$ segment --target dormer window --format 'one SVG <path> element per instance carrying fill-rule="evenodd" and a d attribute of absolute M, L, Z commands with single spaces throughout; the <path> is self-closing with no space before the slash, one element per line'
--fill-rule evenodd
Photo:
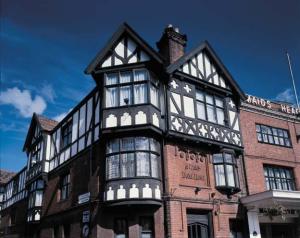
<path fill-rule="evenodd" d="M 105 104 L 107 108 L 133 105 L 144 104 L 149 103 L 149 99 L 148 95 L 150 95 L 150 102 L 154 105 L 158 107 L 158 91 L 157 84 L 152 80 L 150 80 L 150 76 L 148 71 L 144 69 L 136 69 L 138 70 L 127 71 L 115 73 L 106 74 L 105 77 Z"/>
<path fill-rule="evenodd" d="M 41 143 L 37 143 L 33 148 L 31 153 L 30 160 L 30 167 L 31 167 L 37 163 L 39 160 L 40 162 L 41 150 Z"/>

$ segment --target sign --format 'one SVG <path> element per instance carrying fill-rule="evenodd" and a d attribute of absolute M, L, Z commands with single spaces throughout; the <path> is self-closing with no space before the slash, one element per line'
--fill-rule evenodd
<path fill-rule="evenodd" d="M 82 230 L 82 236 L 83 238 L 87 238 L 89 235 L 89 225 L 88 224 L 84 224 Z"/>
<path fill-rule="evenodd" d="M 85 223 L 89 223 L 90 221 L 90 212 L 88 209 L 87 211 L 83 211 L 82 218 L 82 222 Z"/>
<path fill-rule="evenodd" d="M 180 178 L 180 184 L 182 185 L 199 187 L 203 186 L 204 187 L 208 187 L 208 159 L 207 154 L 196 149 L 192 149 L 184 147 L 175 146 L 175 152 L 174 157 L 176 160 L 175 164 L 178 169 Z"/>
<path fill-rule="evenodd" d="M 298 115 L 300 114 L 300 110 L 299 109 L 294 107 L 291 105 L 279 103 L 274 103 L 269 100 L 263 99 L 264 98 L 259 98 L 251 95 L 247 95 L 247 99 L 246 102 L 253 105 L 269 109 L 276 111 L 279 111 L 287 114 L 294 115 Z"/>
<path fill-rule="evenodd" d="M 88 202 L 90 199 L 90 192 L 84 194 L 82 194 L 78 196 L 78 204 L 82 204 Z"/>

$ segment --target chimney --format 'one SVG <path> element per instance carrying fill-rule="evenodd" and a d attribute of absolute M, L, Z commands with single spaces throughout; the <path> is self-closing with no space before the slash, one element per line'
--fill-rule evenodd
<path fill-rule="evenodd" d="M 187 37 L 179 32 L 179 28 L 174 28 L 171 24 L 166 27 L 160 40 L 157 42 L 157 46 L 159 50 L 159 52 L 166 60 L 167 65 L 174 63 L 179 58 L 184 55 L 185 51 L 186 41 L 187 43 Z"/>

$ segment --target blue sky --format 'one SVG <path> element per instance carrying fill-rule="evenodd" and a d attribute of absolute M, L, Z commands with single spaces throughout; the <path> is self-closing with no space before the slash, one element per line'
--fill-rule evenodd
<path fill-rule="evenodd" d="M 0 168 L 16 171 L 26 165 L 26 154 L 21 152 L 33 110 L 51 118 L 56 118 L 66 113 L 78 103 L 95 85 L 92 78 L 83 73 L 85 68 L 122 22 L 127 21 L 153 48 L 160 37 L 164 27 L 172 23 L 188 36 L 188 51 L 205 40 L 209 41 L 223 62 L 244 91 L 250 94 L 271 99 L 287 100 L 294 103 L 285 51 L 289 51 L 292 61 L 297 88 L 300 89 L 300 0 L 259 0 L 243 1 L 239 0 L 217 1 L 192 0 L 182 1 L 145 1 L 131 0 L 123 1 L 93 0 L 87 1 L 12 0 L 8 1 L 0 1 L 0 46 L 1 68 L 0 103 Z"/>

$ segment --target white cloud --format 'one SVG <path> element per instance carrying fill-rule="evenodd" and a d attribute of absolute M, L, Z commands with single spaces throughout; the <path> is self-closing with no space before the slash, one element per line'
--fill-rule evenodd
<path fill-rule="evenodd" d="M 52 86 L 53 85 L 48 84 L 44 84 L 40 91 L 41 94 L 49 101 L 53 103 L 55 98 L 56 98 L 56 95 L 54 90 Z"/>
<path fill-rule="evenodd" d="M 5 91 L 0 92 L 0 104 L 5 104 L 14 106 L 19 112 L 22 116 L 27 118 L 31 117 L 34 112 L 38 114 L 42 114 L 46 108 L 47 106 L 46 102 L 45 101 L 42 97 L 37 95 L 33 98 L 31 95 L 30 91 L 26 90 L 23 90 L 23 91 L 16 87 L 12 88 L 10 88 Z"/>
<path fill-rule="evenodd" d="M 275 98 L 275 100 L 284 102 L 295 103 L 295 97 L 293 92 L 292 89 L 288 88 L 289 89 L 286 89 L 278 94 Z"/>
<path fill-rule="evenodd" d="M 63 120 L 72 109 L 71 108 L 68 112 L 64 112 L 55 116 L 54 118 L 53 116 L 53 120 L 60 122 L 62 120 Z"/>

